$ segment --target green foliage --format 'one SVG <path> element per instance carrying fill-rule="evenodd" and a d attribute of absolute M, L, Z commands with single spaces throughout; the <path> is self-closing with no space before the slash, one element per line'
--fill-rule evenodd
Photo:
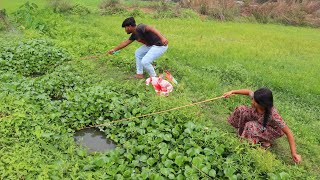
<path fill-rule="evenodd" d="M 52 35 L 54 34 L 54 28 L 56 24 L 54 22 L 50 22 L 50 23 L 38 17 L 44 14 L 44 10 L 39 10 L 37 4 L 33 3 L 26 2 L 26 3 L 21 6 L 20 6 L 18 10 L 13 13 L 15 22 L 21 24 L 20 28 L 23 29 L 28 28 L 35 29 L 45 34 Z"/>
<path fill-rule="evenodd" d="M 219 77 L 221 81 L 221 83 L 228 85 L 231 84 L 243 84 L 247 83 L 248 79 L 248 73 L 241 64 L 235 63 L 235 62 L 230 65 L 226 65 L 228 66 L 224 68 L 218 68 L 214 66 L 210 67 L 203 67 L 203 70 L 212 74 Z"/>
<path fill-rule="evenodd" d="M 52 8 L 55 13 L 64 13 L 68 14 L 85 15 L 89 14 L 92 12 L 88 8 L 79 4 L 77 4 L 73 5 L 71 1 L 65 0 L 49 0 L 49 2 L 48 3 L 50 8 Z"/>
<path fill-rule="evenodd" d="M 4 9 L 0 9 L 0 31 L 7 30 L 8 26 L 7 28 L 7 17 L 6 10 Z"/>
<path fill-rule="evenodd" d="M 12 71 L 20 73 L 27 76 L 36 76 L 41 75 L 53 70 L 56 67 L 69 60 L 70 60 L 69 55 L 62 50 L 54 46 L 53 43 L 43 39 L 34 39 L 36 40 L 31 40 L 24 42 L 20 42 L 17 46 L 6 47 L 1 51 L 0 62 L 1 65 L 0 70 Z"/>
<path fill-rule="evenodd" d="M 158 29 L 170 40 L 169 49 L 165 56 L 157 60 L 157 65 L 162 69 L 169 69 L 179 83 L 172 94 L 165 98 L 156 96 L 153 91 L 146 91 L 143 80 L 129 79 L 126 75 L 134 73 L 134 61 L 133 52 L 139 45 L 133 44 L 116 55 L 106 55 L 99 58 L 65 62 L 69 57 L 66 53 L 47 41 L 37 40 L 21 43 L 22 51 L 12 42 L 17 38 L 10 38 L 8 34 L 1 36 L 0 46 L 6 55 L 1 54 L 1 62 L 11 59 L 25 63 L 42 64 L 37 61 L 30 61 L 31 57 L 60 63 L 47 67 L 43 76 L 36 77 L 22 76 L 32 71 L 16 63 L 11 66 L 0 66 L 0 135 L 0 179 L 240 179 L 296 179 L 317 178 L 319 170 L 313 164 L 319 164 L 319 137 L 316 132 L 318 126 L 319 85 L 317 77 L 318 67 L 319 36 L 317 31 L 310 29 L 251 24 L 225 23 L 179 19 L 153 19 L 147 17 L 143 20 L 149 24 L 156 24 Z M 287 144 L 277 142 L 277 146 L 272 148 L 271 153 L 238 141 L 226 120 L 228 113 L 239 104 L 251 102 L 244 97 L 234 97 L 156 115 L 124 121 L 110 122 L 124 118 L 129 118 L 176 107 L 220 95 L 225 91 L 235 88 L 254 88 L 266 85 L 274 91 L 277 107 L 294 133 L 299 153 L 303 154 L 303 163 L 298 166 L 291 165 Z M 34 16 L 38 21 L 57 20 L 59 26 L 54 40 L 57 45 L 65 47 L 78 60 L 81 56 L 104 52 L 127 37 L 119 26 L 124 17 L 107 16 L 101 17 L 94 14 L 80 18 L 67 13 L 57 14 L 38 11 L 44 16 Z M 105 132 L 107 137 L 117 142 L 118 146 L 114 151 L 88 154 L 83 148 L 76 146 L 73 137 L 74 131 L 88 125 L 105 124 L 99 128 Z M 32 37 L 51 36 L 37 31 L 26 30 L 24 35 L 27 40 Z M 46 55 L 47 49 L 53 52 L 55 58 L 51 59 Z M 35 47 L 39 53 L 28 52 Z M 301 86 L 300 82 L 304 82 L 305 86 Z"/>
<path fill-rule="evenodd" d="M 137 17 L 142 17 L 142 18 L 146 16 L 144 12 L 139 9 L 135 9 L 133 10 L 128 12 L 128 16 Z"/>
<path fill-rule="evenodd" d="M 50 7 L 52 8 L 54 12 L 59 13 L 65 13 L 70 12 L 73 8 L 73 6 L 71 2 L 67 0 L 49 0 L 48 2 Z"/>
<path fill-rule="evenodd" d="M 99 3 L 100 14 L 103 15 L 119 15 L 124 14 L 128 11 L 123 7 L 122 7 L 119 0 L 104 0 Z"/>
<path fill-rule="evenodd" d="M 82 78 L 80 73 L 76 71 L 75 70 L 72 66 L 58 66 L 60 67 L 56 68 L 54 72 L 41 77 L 36 80 L 33 85 L 34 85 L 35 90 L 39 92 L 41 94 L 46 94 L 53 100 L 61 100 L 65 98 L 65 93 L 78 87 L 85 87 L 86 83 L 85 79 Z"/>
<path fill-rule="evenodd" d="M 121 118 L 122 117 L 128 118 L 135 115 L 142 110 L 139 109 L 141 108 L 137 108 L 141 100 L 135 96 L 131 97 L 128 91 L 126 93 L 128 94 L 120 94 L 121 91 L 116 91 L 115 87 L 102 86 L 93 87 L 84 89 L 82 88 L 78 88 L 74 91 L 67 93 L 65 97 L 67 101 L 63 101 L 60 107 L 60 111 L 62 114 L 61 121 L 70 123 L 73 122 L 72 126 L 74 127 L 83 126 L 90 123 L 95 123 L 99 124 L 109 120 L 109 121 Z"/>

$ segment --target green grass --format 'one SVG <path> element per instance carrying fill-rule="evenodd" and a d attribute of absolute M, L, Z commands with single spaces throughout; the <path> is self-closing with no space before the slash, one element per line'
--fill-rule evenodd
<path fill-rule="evenodd" d="M 258 161 L 261 160 L 260 169 L 271 169 L 281 165 L 286 168 L 292 177 L 315 178 L 320 176 L 320 140 L 318 132 L 320 105 L 320 82 L 319 78 L 320 58 L 320 30 L 311 28 L 283 26 L 279 25 L 208 21 L 180 19 L 157 19 L 136 17 L 137 22 L 153 25 L 163 33 L 169 40 L 169 48 L 167 53 L 156 62 L 158 69 L 170 69 L 179 83 L 171 97 L 166 100 L 160 99 L 161 104 L 153 103 L 151 107 L 156 111 L 182 105 L 192 101 L 198 101 L 222 95 L 226 90 L 248 88 L 254 90 L 263 86 L 269 87 L 274 93 L 276 107 L 294 134 L 297 146 L 297 151 L 302 155 L 303 161 L 300 165 L 296 166 L 292 163 L 289 147 L 285 137 L 280 138 L 271 149 L 274 156 L 266 155 L 272 161 L 274 157 L 278 161 L 269 163 L 263 160 L 263 156 L 255 155 L 259 150 L 253 150 L 248 156 Z M 57 24 L 56 36 L 52 38 L 42 34 L 33 29 L 21 31 L 25 38 L 43 37 L 50 38 L 59 45 L 65 48 L 77 59 L 83 56 L 107 51 L 128 37 L 121 26 L 122 21 L 126 16 L 99 16 L 95 13 L 84 17 L 76 15 L 48 15 L 39 18 L 55 20 Z M 98 60 L 87 60 L 79 66 L 88 67 L 88 71 L 97 76 L 97 82 L 104 82 L 104 80 L 112 80 L 120 85 L 124 83 L 130 88 L 136 88 L 140 93 L 144 93 L 153 100 L 160 100 L 150 92 L 146 92 L 142 81 L 138 81 L 127 78 L 134 75 L 134 51 L 140 44 L 134 43 L 125 49 L 121 50 L 120 54 L 112 56 L 108 55 Z M 198 108 L 193 110 L 198 114 L 200 122 L 210 128 L 218 128 L 221 133 L 227 133 L 235 137 L 234 129 L 230 127 L 226 120 L 228 116 L 235 107 L 241 104 L 250 104 L 250 100 L 244 97 L 233 97 L 227 100 L 219 100 L 203 104 Z M 1 1 L 0 8 L 6 8 L 10 14 L 26 1 L 13 1 Z M 88 160 L 72 156 L 72 149 L 77 147 L 69 141 L 65 140 L 63 145 L 72 147 L 68 151 L 68 156 L 77 163 Z M 99 1 L 76 1 L 81 4 L 95 9 Z M 6 148 L 14 154 L 18 156 L 17 149 L 23 149 L 23 144 L 17 143 L 15 147 Z M 51 161 L 56 157 L 64 157 L 61 151 L 58 155 L 51 155 L 46 158 Z M 27 151 L 23 151 L 22 155 L 31 158 L 42 153 L 31 155 Z M 39 145 L 33 140 L 30 146 L 40 150 Z M 1 38 L 9 37 L 8 33 L 1 32 Z M 43 1 L 36 1 L 42 8 L 46 5 Z M 23 161 L 33 164 L 32 159 L 27 158 Z M 60 162 L 68 167 L 73 163 Z M 68 172 L 75 177 L 76 172 Z M 99 177 L 100 172 L 92 177 Z M 305 170 L 309 173 L 302 174 Z"/>

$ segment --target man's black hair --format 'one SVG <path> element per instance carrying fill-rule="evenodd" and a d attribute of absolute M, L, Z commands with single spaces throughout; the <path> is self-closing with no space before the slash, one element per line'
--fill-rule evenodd
<path fill-rule="evenodd" d="M 122 27 L 131 26 L 136 26 L 136 23 L 134 18 L 132 17 L 128 17 L 130 18 L 127 18 L 123 21 L 122 26 Z"/>

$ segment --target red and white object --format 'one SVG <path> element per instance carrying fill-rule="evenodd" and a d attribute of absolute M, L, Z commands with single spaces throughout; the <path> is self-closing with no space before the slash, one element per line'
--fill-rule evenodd
<path fill-rule="evenodd" d="M 147 79 L 146 80 L 146 85 L 152 84 L 154 88 L 156 93 L 161 96 L 168 96 L 170 92 L 174 91 L 173 90 L 173 87 L 171 83 L 167 81 L 162 79 L 162 75 L 158 76 L 160 77 L 150 77 Z"/>

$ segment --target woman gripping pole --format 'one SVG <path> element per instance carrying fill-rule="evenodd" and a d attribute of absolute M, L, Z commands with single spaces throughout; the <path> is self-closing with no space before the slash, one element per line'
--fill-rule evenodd
<path fill-rule="evenodd" d="M 236 128 L 239 136 L 246 139 L 250 142 L 254 144 L 260 143 L 264 148 L 268 148 L 271 144 L 270 142 L 275 139 L 280 137 L 284 134 L 286 135 L 290 146 L 291 154 L 293 161 L 297 163 L 301 163 L 301 155 L 297 154 L 296 147 L 293 134 L 289 128 L 279 114 L 276 109 L 273 105 L 273 98 L 272 91 L 267 88 L 260 88 L 254 92 L 250 90 L 246 89 L 234 90 L 224 93 L 223 96 L 227 98 L 235 94 L 246 95 L 252 98 L 252 107 L 244 106 L 244 105 L 237 107 L 227 120 L 232 126 Z"/>

